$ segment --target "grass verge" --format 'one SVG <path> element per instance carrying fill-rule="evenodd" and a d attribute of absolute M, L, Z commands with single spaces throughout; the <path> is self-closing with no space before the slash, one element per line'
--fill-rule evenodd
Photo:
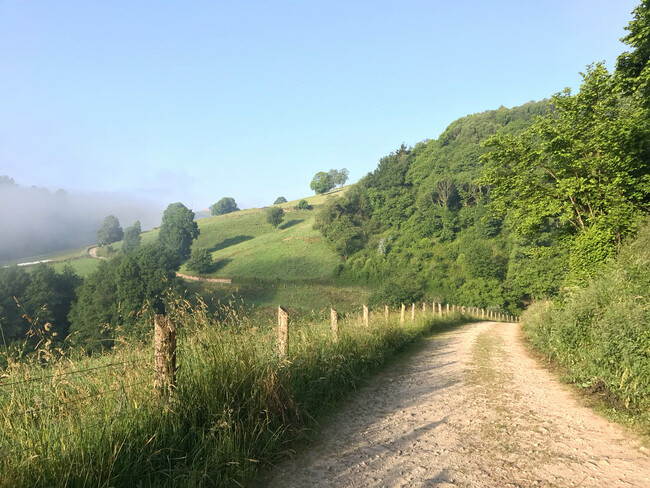
<path fill-rule="evenodd" d="M 240 486 L 250 482 L 258 468 L 282 458 L 317 417 L 397 353 L 434 331 L 464 322 L 460 315 L 441 317 L 426 314 L 400 325 L 397 314 L 387 320 L 373 315 L 370 327 L 363 327 L 360 317 L 350 314 L 340 320 L 340 340 L 333 341 L 328 322 L 304 320 L 291 323 L 289 357 L 283 361 L 277 357 L 275 329 L 228 311 L 219 315 L 231 317 L 219 324 L 205 306 L 192 307 L 186 302 L 176 301 L 172 315 L 180 328 L 178 355 L 179 366 L 178 385 L 170 402 L 160 403 L 151 392 L 153 353 L 141 344 L 124 344 L 108 355 L 89 358 L 69 357 L 43 368 L 49 357 L 45 350 L 38 364 L 11 364 L 0 384 L 0 454 L 0 486 Z"/>

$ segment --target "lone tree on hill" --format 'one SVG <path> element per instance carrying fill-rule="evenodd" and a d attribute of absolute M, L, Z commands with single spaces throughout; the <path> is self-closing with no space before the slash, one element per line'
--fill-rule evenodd
<path fill-rule="evenodd" d="M 310 188 L 315 191 L 316 194 L 322 194 L 328 192 L 336 186 L 330 173 L 322 172 L 318 172 L 314 177 L 310 185 Z"/>
<path fill-rule="evenodd" d="M 233 197 L 224 197 L 210 207 L 211 215 L 215 216 L 229 213 L 240 210 L 239 209 Z"/>
<path fill-rule="evenodd" d="M 159 233 L 159 242 L 166 248 L 174 251 L 182 256 L 186 256 L 190 254 L 192 240 L 197 238 L 199 234 L 198 226 L 194 218 L 195 214 L 181 203 L 177 202 L 169 205 L 163 215 Z"/>
<path fill-rule="evenodd" d="M 267 222 L 277 228 L 284 219 L 284 210 L 279 207 L 270 207 L 266 209 L 266 218 Z"/>
<path fill-rule="evenodd" d="M 275 205 L 285 203 L 287 202 L 286 198 L 284 196 L 280 196 L 274 201 L 273 205 Z"/>
<path fill-rule="evenodd" d="M 298 204 L 295 208 L 298 210 L 310 210 L 313 208 L 312 207 L 305 199 L 301 199 Z"/>
<path fill-rule="evenodd" d="M 97 232 L 97 241 L 100 246 L 102 246 L 116 242 L 121 240 L 124 235 L 124 233 L 117 218 L 112 215 L 108 215 L 104 220 Z"/>
<path fill-rule="evenodd" d="M 140 246 L 141 240 L 141 224 L 139 220 L 131 226 L 126 228 L 124 232 L 123 244 L 122 248 L 123 252 L 128 252 Z"/>

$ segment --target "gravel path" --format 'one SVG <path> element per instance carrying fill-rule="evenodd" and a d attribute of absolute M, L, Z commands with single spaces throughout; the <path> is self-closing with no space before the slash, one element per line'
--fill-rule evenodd
<path fill-rule="evenodd" d="M 650 487 L 650 460 L 647 449 L 620 427 L 605 420 L 579 404 L 570 388 L 560 384 L 527 355 L 521 343 L 518 324 L 483 322 L 469 325 L 428 340 L 422 350 L 374 378 L 326 422 L 317 442 L 269 472 L 264 484 L 273 487 L 530 487 Z"/>

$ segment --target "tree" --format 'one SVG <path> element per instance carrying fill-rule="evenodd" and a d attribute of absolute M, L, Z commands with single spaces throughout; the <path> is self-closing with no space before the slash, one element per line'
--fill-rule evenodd
<path fill-rule="evenodd" d="M 301 199 L 296 207 L 297 210 L 311 210 L 312 208 L 312 206 L 304 199 Z"/>
<path fill-rule="evenodd" d="M 279 204 L 286 203 L 287 201 L 285 197 L 281 196 L 274 201 L 273 205 L 277 205 Z"/>
<path fill-rule="evenodd" d="M 239 210 L 239 209 L 233 197 L 224 197 L 210 207 L 211 213 L 212 216 L 227 214 Z"/>
<path fill-rule="evenodd" d="M 194 213 L 180 202 L 176 202 L 168 206 L 163 215 L 159 233 L 159 242 L 166 248 L 172 250 L 182 256 L 186 256 L 190 254 L 192 240 L 198 238 L 199 232 L 198 226 L 194 218 Z"/>
<path fill-rule="evenodd" d="M 284 210 L 279 207 L 268 207 L 266 210 L 266 218 L 267 222 L 277 228 L 284 219 Z"/>
<path fill-rule="evenodd" d="M 78 290 L 78 300 L 73 304 L 69 315 L 70 321 L 70 330 L 73 335 L 73 342 L 82 346 L 87 350 L 98 350 L 110 348 L 113 340 L 119 336 L 143 337 L 148 331 L 146 318 L 156 313 L 164 313 L 167 291 L 179 292 L 182 281 L 174 274 L 179 265 L 178 255 L 174 251 L 159 245 L 147 245 L 139 247 L 127 254 L 119 255 L 112 259 L 101 262 L 99 268 L 88 276 Z"/>
<path fill-rule="evenodd" d="M 213 263 L 212 254 L 206 249 L 193 248 L 190 258 L 186 265 L 187 269 L 199 273 L 207 273 L 210 269 Z"/>
<path fill-rule="evenodd" d="M 492 150 L 483 158 L 487 165 L 482 182 L 490 187 L 493 208 L 507 219 L 520 235 L 533 236 L 550 223 L 571 236 L 572 258 L 570 262 L 574 277 L 582 279 L 590 274 L 599 263 L 616 252 L 622 237 L 633 231 L 639 217 L 650 208 L 650 162 L 648 155 L 650 132 L 646 112 L 635 98 L 624 96 L 615 77 L 601 64 L 588 67 L 579 92 L 574 96 L 567 90 L 554 96 L 552 100 L 554 110 L 518 136 L 498 133 L 485 143 Z"/>
<path fill-rule="evenodd" d="M 332 178 L 333 183 L 337 186 L 343 186 L 346 182 L 348 180 L 349 172 L 346 168 L 339 170 L 331 169 L 328 173 Z"/>
<path fill-rule="evenodd" d="M 128 252 L 140 246 L 141 240 L 141 225 L 139 219 L 132 226 L 125 228 L 122 248 L 123 252 Z"/>
<path fill-rule="evenodd" d="M 104 220 L 97 232 L 97 241 L 100 246 L 102 246 L 119 241 L 123 238 L 124 233 L 117 218 L 113 215 L 109 215 Z"/>
<path fill-rule="evenodd" d="M 336 185 L 334 182 L 331 174 L 323 172 L 318 172 L 314 177 L 310 185 L 310 188 L 315 191 L 316 194 L 322 194 L 327 192 L 334 188 Z"/>

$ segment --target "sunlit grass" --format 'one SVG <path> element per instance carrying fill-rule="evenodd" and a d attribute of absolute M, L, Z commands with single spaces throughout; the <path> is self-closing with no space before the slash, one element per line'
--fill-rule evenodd
<path fill-rule="evenodd" d="M 277 357 L 276 329 L 267 322 L 239 316 L 241 308 L 229 308 L 218 315 L 229 318 L 219 323 L 205 307 L 190 307 L 186 301 L 177 301 L 172 316 L 180 329 L 178 353 L 178 385 L 169 403 L 158 401 L 152 389 L 153 353 L 149 344 L 121 344 L 110 354 L 88 358 L 72 355 L 47 365 L 48 354 L 40 356 L 45 363 L 17 363 L 10 365 L 0 381 L 0 473 L 0 486 L 233 486 L 249 482 L 258 469 L 281 458 L 316 417 L 396 353 L 426 334 L 462 319 L 458 316 L 440 318 L 429 314 L 400 325 L 396 312 L 388 321 L 383 318 L 383 310 L 372 316 L 370 328 L 363 327 L 358 313 L 341 317 L 339 341 L 334 341 L 327 320 L 318 319 L 291 322 L 289 355 L 286 360 Z"/>

